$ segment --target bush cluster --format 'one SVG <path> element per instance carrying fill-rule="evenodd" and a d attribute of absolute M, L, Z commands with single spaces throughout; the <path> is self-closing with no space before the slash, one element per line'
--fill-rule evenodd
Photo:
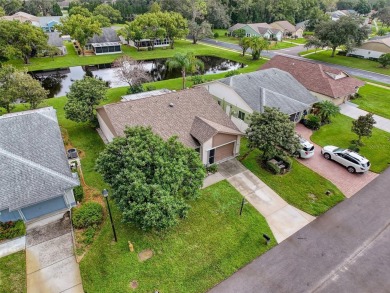
<path fill-rule="evenodd" d="M 82 201 L 84 197 L 84 192 L 82 186 L 78 186 L 72 191 L 74 191 L 74 195 L 76 202 L 82 202 Z"/>
<path fill-rule="evenodd" d="M 87 228 L 101 223 L 103 219 L 103 210 L 102 206 L 98 203 L 94 202 L 88 202 L 78 207 L 73 209 L 72 220 L 74 227 L 79 228 Z"/>
<path fill-rule="evenodd" d="M 19 221 L 14 221 L 0 222 L 0 240 L 11 239 L 19 237 L 25 235 L 26 230 L 24 222 L 21 220 L 17 220 Z"/>

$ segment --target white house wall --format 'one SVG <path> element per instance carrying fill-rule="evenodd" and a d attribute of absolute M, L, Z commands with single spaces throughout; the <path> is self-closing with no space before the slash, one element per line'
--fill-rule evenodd
<path fill-rule="evenodd" d="M 112 133 L 104 121 L 98 113 L 97 114 L 97 118 L 101 129 L 104 135 L 110 143 L 111 142 L 112 142 L 115 136 Z"/>
<path fill-rule="evenodd" d="M 370 58 L 378 58 L 383 54 L 385 53 L 377 51 L 363 49 L 357 48 L 356 48 L 349 54 L 361 56 L 367 59 Z"/>
<path fill-rule="evenodd" d="M 68 207 L 72 207 L 76 205 L 76 200 L 75 202 L 74 194 L 72 189 L 68 190 L 67 190 L 64 195 L 65 201 L 67 203 Z"/>
<path fill-rule="evenodd" d="M 208 163 L 208 151 L 213 148 L 212 143 L 213 145 L 213 138 L 212 138 L 207 141 L 203 143 L 201 150 L 202 154 L 202 156 L 201 158 L 204 165 L 207 165 Z"/>

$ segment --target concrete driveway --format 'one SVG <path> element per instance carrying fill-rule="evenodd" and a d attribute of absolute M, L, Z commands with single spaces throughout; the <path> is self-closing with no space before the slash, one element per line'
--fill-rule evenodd
<path fill-rule="evenodd" d="M 390 169 L 388 169 L 350 199 L 342 202 L 322 215 L 288 239 L 253 261 L 219 284 L 208 292 L 213 293 L 267 293 L 271 292 L 284 293 L 320 292 L 329 293 L 366 293 L 370 292 L 381 293 L 390 293 L 390 280 L 389 276 L 390 258 L 390 221 L 389 214 L 390 198 L 389 194 L 390 186 Z"/>
<path fill-rule="evenodd" d="M 300 159 L 301 163 L 314 171 L 330 181 L 340 189 L 348 199 L 370 182 L 378 176 L 378 174 L 371 172 L 364 174 L 352 174 L 347 171 L 346 168 L 332 161 L 325 160 L 321 153 L 321 146 L 317 145 L 313 143 L 315 147 L 315 153 L 313 157 L 309 159 Z M 301 124 L 298 123 L 296 126 L 297 133 L 301 134 L 305 139 L 310 140 L 311 134 L 312 136 L 312 131 Z"/>
<path fill-rule="evenodd" d="M 289 237 L 316 218 L 290 205 L 285 201 L 255 175 L 244 167 L 241 163 L 234 159 L 235 160 L 230 160 L 219 165 L 219 171 L 246 199 L 250 203 L 264 216 L 274 235 L 277 242 L 279 243 Z"/>
<path fill-rule="evenodd" d="M 73 244 L 73 240 L 71 232 L 71 223 L 69 218 L 63 218 L 62 214 L 28 225 L 27 229 L 26 244 L 26 260 L 27 282 L 27 293 L 83 293 L 79 268 L 74 255 Z"/>

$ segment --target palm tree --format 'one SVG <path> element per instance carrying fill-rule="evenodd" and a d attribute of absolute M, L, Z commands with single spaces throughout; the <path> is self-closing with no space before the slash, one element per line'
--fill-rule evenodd
<path fill-rule="evenodd" d="M 254 36 L 255 37 L 251 37 L 250 47 L 252 51 L 252 54 L 253 60 L 258 60 L 260 57 L 261 51 L 269 48 L 269 41 L 263 38 L 258 37 Z"/>
<path fill-rule="evenodd" d="M 340 108 L 331 102 L 325 100 L 320 102 L 315 105 L 315 108 L 317 108 L 317 113 L 323 123 L 330 123 L 331 121 L 330 117 L 335 116 L 340 112 Z"/>
<path fill-rule="evenodd" d="M 186 73 L 190 71 L 191 74 L 198 70 L 203 70 L 204 66 L 204 63 L 195 56 L 193 52 L 189 52 L 186 54 L 176 53 L 173 57 L 167 60 L 166 63 L 168 70 L 171 70 L 175 68 L 179 68 L 181 71 L 183 81 L 182 83 L 182 87 L 184 90 L 185 86 L 186 78 Z"/>
<path fill-rule="evenodd" d="M 249 37 L 244 37 L 239 40 L 239 45 L 242 49 L 242 56 L 245 56 L 246 51 L 250 48 L 251 44 L 251 38 Z"/>

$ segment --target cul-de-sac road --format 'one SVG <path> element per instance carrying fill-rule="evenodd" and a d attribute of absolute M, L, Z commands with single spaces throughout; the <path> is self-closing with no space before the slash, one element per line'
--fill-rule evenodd
<path fill-rule="evenodd" d="M 390 168 L 350 198 L 346 200 L 312 222 L 274 248 L 210 290 L 210 293 L 250 293 L 270 292 L 285 293 L 306 292 L 347 293 L 390 292 Z"/>

